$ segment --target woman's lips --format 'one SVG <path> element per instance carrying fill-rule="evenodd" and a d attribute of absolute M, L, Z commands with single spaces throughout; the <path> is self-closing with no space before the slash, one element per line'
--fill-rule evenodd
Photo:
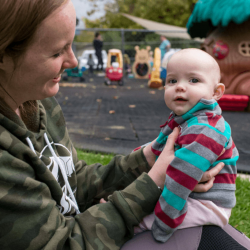
<path fill-rule="evenodd" d="M 54 78 L 53 77 L 53 82 L 57 83 L 58 82 L 61 80 L 61 73 L 58 77 Z"/>

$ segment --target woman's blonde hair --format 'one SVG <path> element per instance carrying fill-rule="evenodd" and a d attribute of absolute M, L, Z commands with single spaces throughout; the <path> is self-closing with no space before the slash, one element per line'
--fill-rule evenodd
<path fill-rule="evenodd" d="M 5 53 L 16 61 L 27 49 L 32 40 L 35 33 L 38 27 L 44 19 L 50 15 L 54 11 L 68 0 L 1 0 L 0 15 L 1 19 L 0 24 L 0 63 L 2 60 L 3 56 Z"/>

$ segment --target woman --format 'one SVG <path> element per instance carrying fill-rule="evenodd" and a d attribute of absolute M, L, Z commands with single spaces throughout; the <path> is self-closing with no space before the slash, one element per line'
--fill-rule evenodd
<path fill-rule="evenodd" d="M 78 161 L 76 152 L 69 138 L 64 119 L 60 107 L 53 96 L 58 92 L 61 75 L 65 68 L 73 68 L 77 66 L 77 61 L 71 47 L 73 41 L 76 17 L 72 2 L 68 0 L 25 0 L 21 1 L 11 0 L 2 0 L 0 11 L 1 20 L 0 27 L 0 146 L 0 249 L 109 249 L 113 250 L 118 249 L 127 241 L 133 237 L 133 227 L 139 223 L 144 216 L 152 212 L 164 183 L 166 168 L 173 158 L 173 144 L 178 131 L 174 132 L 170 137 L 169 142 L 156 163 L 150 149 L 150 145 L 125 157 L 117 156 L 106 166 L 95 164 L 88 167 L 84 161 Z M 197 185 L 196 191 L 209 189 L 212 185 L 213 177 L 205 184 Z M 209 172 L 204 175 L 203 181 L 207 181 L 207 177 L 216 175 L 223 166 L 219 165 L 216 172 Z M 108 202 L 95 205 L 101 198 L 108 199 Z"/>

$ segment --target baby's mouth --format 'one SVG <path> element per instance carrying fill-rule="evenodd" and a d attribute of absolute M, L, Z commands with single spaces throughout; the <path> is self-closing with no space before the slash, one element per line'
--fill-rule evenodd
<path fill-rule="evenodd" d="M 187 101 L 187 100 L 181 97 L 177 97 L 173 100 L 176 101 L 178 101 L 182 102 Z"/>

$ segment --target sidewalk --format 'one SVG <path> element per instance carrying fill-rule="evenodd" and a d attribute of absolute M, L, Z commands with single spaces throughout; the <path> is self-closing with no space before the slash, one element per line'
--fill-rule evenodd
<path fill-rule="evenodd" d="M 104 85 L 102 76 L 94 79 L 86 79 L 86 83 L 62 83 L 59 92 L 56 97 L 62 107 L 67 124 L 70 136 L 76 147 L 88 150 L 108 153 L 123 154 L 127 154 L 137 147 L 151 141 L 158 136 L 160 130 L 159 126 L 165 122 L 169 115 L 170 111 L 166 106 L 163 97 L 164 92 L 163 88 L 159 89 L 149 89 L 147 86 L 147 80 L 131 79 L 127 79 L 124 86 L 113 85 L 109 86 Z M 229 112 L 224 111 L 223 115 L 230 125 L 232 130 L 232 135 L 240 154 L 240 158 L 237 164 L 239 171 L 246 172 L 250 172 L 250 113 L 240 112 Z"/>

